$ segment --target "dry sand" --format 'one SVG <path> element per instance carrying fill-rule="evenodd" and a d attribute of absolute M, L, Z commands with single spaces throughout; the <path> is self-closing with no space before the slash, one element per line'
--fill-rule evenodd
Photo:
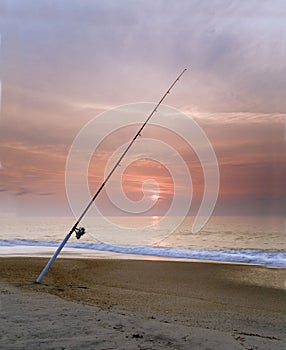
<path fill-rule="evenodd" d="M 279 269 L 233 264 L 124 260 L 68 259 L 57 259 L 39 286 L 33 283 L 48 259 L 40 258 L 20 258 L 1 258 L 0 282 L 1 304 L 1 327 L 0 332 L 2 349 L 150 349 L 158 350 L 173 349 L 286 349 L 286 293 L 285 289 L 286 269 Z"/>

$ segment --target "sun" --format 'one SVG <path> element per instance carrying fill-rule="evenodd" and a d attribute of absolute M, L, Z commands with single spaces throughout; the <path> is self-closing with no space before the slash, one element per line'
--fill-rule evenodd
<path fill-rule="evenodd" d="M 160 197 L 158 194 L 154 194 L 151 196 L 151 200 L 153 201 L 157 201 Z"/>

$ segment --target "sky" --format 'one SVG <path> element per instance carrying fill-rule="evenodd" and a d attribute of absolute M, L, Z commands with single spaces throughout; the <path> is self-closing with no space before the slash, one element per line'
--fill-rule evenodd
<path fill-rule="evenodd" d="M 142 1 L 114 0 L 107 1 L 85 0 L 38 1 L 34 0 L 1 0 L 0 5 L 0 31 L 1 35 L 0 58 L 1 98 L 0 137 L 0 212 L 21 215 L 71 215 L 65 188 L 65 168 L 69 150 L 78 132 L 96 116 L 120 105 L 142 102 L 157 102 L 170 84 L 184 68 L 189 68 L 165 102 L 195 120 L 207 135 L 217 156 L 220 174 L 219 195 L 214 214 L 219 215 L 285 215 L 286 195 L 285 117 L 286 113 L 286 4 L 284 0 L 211 1 L 182 0 L 178 2 L 165 0 Z M 159 198 L 153 196 L 158 193 L 150 190 L 150 199 L 155 205 L 150 214 L 162 215 L 171 203 L 174 187 L 170 173 L 163 165 L 149 159 L 135 159 L 123 176 L 125 194 L 134 201 L 142 198 L 142 182 L 154 178 L 160 186 Z M 200 202 L 204 189 L 202 167 L 194 152 L 187 144 L 171 131 L 149 126 L 142 136 L 161 139 L 179 151 L 193 176 L 194 214 Z M 126 127 L 107 137 L 93 156 L 88 175 L 91 193 L 96 190 L 103 178 L 105 163 L 118 146 L 134 137 L 135 127 Z M 120 214 L 104 194 L 97 204 L 106 215 Z M 175 170 L 177 163 L 171 164 Z"/>

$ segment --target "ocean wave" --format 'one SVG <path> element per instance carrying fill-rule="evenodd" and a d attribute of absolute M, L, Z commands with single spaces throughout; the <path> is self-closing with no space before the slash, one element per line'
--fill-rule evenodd
<path fill-rule="evenodd" d="M 189 249 L 188 248 L 147 246 L 121 245 L 117 245 L 101 243 L 67 243 L 66 247 L 71 248 L 90 249 L 100 251 L 105 251 L 124 254 L 128 254 L 152 256 L 171 258 L 179 258 L 201 260 L 207 260 L 227 262 L 232 262 L 254 264 L 276 267 L 286 267 L 286 251 L 273 250 L 269 251 L 265 250 L 240 249 L 226 250 Z M 48 241 L 40 241 L 20 239 L 13 240 L 0 240 L 0 246 L 28 246 L 51 247 L 57 247 L 60 242 Z"/>

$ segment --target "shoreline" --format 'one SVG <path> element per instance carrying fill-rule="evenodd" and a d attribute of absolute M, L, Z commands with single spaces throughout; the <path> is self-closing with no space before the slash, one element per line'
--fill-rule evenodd
<path fill-rule="evenodd" d="M 285 270 L 286 272 L 286 267 L 282 266 L 269 266 L 261 264 L 250 263 L 242 262 L 237 262 L 217 260 L 197 259 L 168 257 L 147 255 L 131 254 L 123 254 L 114 252 L 90 250 L 86 249 L 82 249 L 83 253 L 75 253 L 73 249 L 82 250 L 79 248 L 72 248 L 70 249 L 66 248 L 65 247 L 66 251 L 62 251 L 55 261 L 62 259 L 78 260 L 113 260 L 118 261 L 122 260 L 141 261 L 149 261 L 154 262 L 158 261 L 167 262 L 177 262 L 207 264 L 212 264 L 233 265 L 255 267 L 259 267 L 269 269 L 280 270 Z M 10 253 L 4 254 L 0 252 L 0 262 L 2 258 L 3 259 L 19 258 L 26 259 L 26 258 L 45 259 L 47 263 L 54 253 L 54 251 L 48 251 L 45 253 L 41 253 L 37 252 L 28 254 L 24 253 Z M 43 264 L 43 269 L 45 266 Z"/>
<path fill-rule="evenodd" d="M 2 324 L 2 334 L 12 332 L 14 323 L 21 315 L 23 328 L 30 332 L 42 319 L 35 316 L 38 312 L 45 313 L 44 320 L 49 319 L 51 323 L 63 318 L 63 314 L 70 315 L 77 309 L 77 316 L 72 322 L 96 337 L 100 337 L 98 326 L 112 325 L 110 329 L 116 337 L 124 334 L 124 338 L 113 344 L 110 348 L 133 349 L 139 344 L 142 349 L 171 349 L 175 348 L 182 349 L 228 348 L 235 349 L 255 348 L 264 349 L 283 349 L 286 342 L 285 326 L 286 294 L 285 288 L 286 268 L 270 268 L 261 266 L 210 262 L 194 262 L 109 259 L 82 259 L 58 258 L 39 285 L 33 283 L 48 259 L 44 258 L 5 257 L 0 259 L 1 301 L 12 297 L 22 303 L 2 303 L 7 321 Z M 60 325 L 56 332 L 63 332 L 57 346 L 65 339 L 67 348 L 72 348 L 67 339 L 75 328 L 60 330 Z M 15 346 L 19 340 L 13 333 L 10 338 L 11 349 L 22 348 Z M 110 337 L 105 334 L 102 338 L 102 349 L 109 346 Z M 27 303 L 30 316 L 21 313 L 23 303 Z M 73 339 L 78 349 L 85 341 Z M 45 332 L 52 334 L 52 330 L 48 326 Z M 98 322 L 98 313 L 105 313 Z M 89 314 L 89 321 L 85 322 L 85 314 Z M 183 333 L 190 335 L 183 341 Z M 35 315 L 33 322 L 27 318 Z M 84 343 L 87 349 L 93 349 L 94 345 L 90 347 Z M 194 339 L 201 339 L 197 344 Z M 150 329 L 150 323 L 155 323 Z M 155 342 L 160 338 L 161 343 Z M 169 337 L 168 343 L 164 341 Z M 34 339 L 35 344 L 40 344 Z"/>
<path fill-rule="evenodd" d="M 263 266 L 269 268 L 286 268 L 286 264 L 281 263 L 281 256 L 279 262 L 274 265 L 273 261 L 266 263 L 259 261 L 260 259 L 256 262 L 240 261 L 235 261 L 230 258 L 228 261 L 226 258 L 220 260 L 214 258 L 186 257 L 166 256 L 159 254 L 154 256 L 150 251 L 150 254 L 131 253 L 109 250 L 101 250 L 84 248 L 64 247 L 58 258 L 87 259 L 113 259 L 136 260 L 166 261 L 197 262 L 204 262 L 228 264 L 235 264 L 251 266 Z M 51 258 L 58 246 L 20 245 L 12 245 L 10 246 L 0 246 L 0 258 L 5 257 L 12 257 L 16 258 L 18 257 Z M 274 251 L 270 250 L 265 252 L 266 254 Z M 248 252 L 252 252 L 250 248 Z M 178 249 L 182 249 L 179 246 Z M 280 252 L 284 254 L 284 251 Z"/>

